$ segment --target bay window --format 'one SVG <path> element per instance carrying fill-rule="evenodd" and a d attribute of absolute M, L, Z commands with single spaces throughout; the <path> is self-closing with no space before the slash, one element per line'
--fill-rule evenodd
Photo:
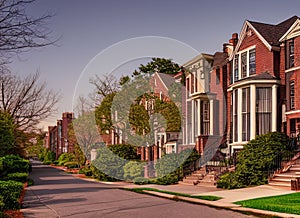
<path fill-rule="evenodd" d="M 271 117 L 272 115 L 272 92 L 271 88 L 259 87 L 257 87 L 256 90 L 256 135 L 264 134 L 269 132 L 271 131 L 272 121 Z"/>
<path fill-rule="evenodd" d="M 250 87 L 246 88 L 243 88 L 242 91 L 242 141 L 249 141 L 250 139 Z"/>

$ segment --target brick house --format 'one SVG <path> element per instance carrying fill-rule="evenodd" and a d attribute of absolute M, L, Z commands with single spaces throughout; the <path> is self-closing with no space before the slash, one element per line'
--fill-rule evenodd
<path fill-rule="evenodd" d="M 243 145 L 258 135 L 273 131 L 281 131 L 285 129 L 285 124 L 286 92 L 286 76 L 288 71 L 285 63 L 287 54 L 285 49 L 283 49 L 285 44 L 291 42 L 283 38 L 299 18 L 295 16 L 276 25 L 255 22 L 246 20 L 241 31 L 240 36 L 236 44 L 233 45 L 233 51 L 229 57 L 228 70 L 227 106 L 228 110 L 227 116 L 228 134 L 228 145 L 231 153 L 243 148 Z M 280 40 L 285 42 L 281 44 Z M 292 132 L 289 129 L 288 133 Z"/>
<path fill-rule="evenodd" d="M 68 139 L 68 126 L 72 121 L 74 118 L 74 113 L 66 112 L 62 114 L 62 118 L 61 120 L 57 120 L 57 122 L 56 126 L 48 126 L 47 142 L 48 148 L 56 154 L 56 158 L 58 158 L 60 154 L 67 152 L 73 152 L 74 150 L 74 146 Z"/>
<path fill-rule="evenodd" d="M 286 84 L 286 99 L 283 105 L 283 129 L 289 136 L 293 137 L 297 137 L 300 132 L 300 74 L 300 20 L 297 16 L 292 18 L 293 23 L 285 33 L 279 40 L 280 44 L 280 74 L 283 80 Z"/>

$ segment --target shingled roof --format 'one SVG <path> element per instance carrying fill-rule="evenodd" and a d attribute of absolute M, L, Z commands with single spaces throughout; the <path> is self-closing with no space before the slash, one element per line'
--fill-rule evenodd
<path fill-rule="evenodd" d="M 223 66 L 226 62 L 228 57 L 228 54 L 223 52 L 216 52 L 213 57 L 213 67 Z"/>
<path fill-rule="evenodd" d="M 261 35 L 271 46 L 279 46 L 279 40 L 288 30 L 299 17 L 298 16 L 294 16 L 276 25 L 261 23 L 253 21 L 248 21 Z"/>
<path fill-rule="evenodd" d="M 166 86 L 168 89 L 175 83 L 175 81 L 174 77 L 173 77 L 170 75 L 162 73 L 158 73 L 159 76 L 162 81 Z"/>

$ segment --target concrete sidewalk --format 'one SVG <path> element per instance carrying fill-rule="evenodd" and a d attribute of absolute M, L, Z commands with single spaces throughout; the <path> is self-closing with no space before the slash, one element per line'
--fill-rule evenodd
<path fill-rule="evenodd" d="M 281 195 L 294 193 L 296 192 L 282 188 L 267 185 L 231 190 L 217 189 L 219 188 L 208 186 L 191 186 L 179 184 L 177 185 L 169 185 L 167 186 L 150 184 L 152 185 L 138 185 L 123 183 L 123 188 L 151 188 L 168 191 L 193 195 L 210 195 L 215 196 L 222 197 L 222 199 L 215 201 L 209 201 L 192 198 L 183 197 L 171 195 L 168 194 L 150 191 L 145 192 L 149 194 L 167 198 L 171 199 L 175 198 L 193 203 L 204 204 L 210 206 L 229 209 L 237 211 L 246 212 L 250 212 L 255 214 L 259 214 L 280 217 L 300 217 L 300 215 L 290 214 L 268 211 L 242 207 L 233 203 L 237 201 L 245 200 L 264 197 Z"/>

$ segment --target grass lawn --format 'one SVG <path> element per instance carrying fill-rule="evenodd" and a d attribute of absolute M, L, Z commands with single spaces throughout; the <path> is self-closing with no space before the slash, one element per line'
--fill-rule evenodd
<path fill-rule="evenodd" d="M 179 196 L 194 198 L 205 200 L 211 201 L 215 201 L 221 199 L 221 197 L 213 196 L 204 196 L 206 195 L 200 196 L 195 196 L 187 194 L 173 192 L 162 190 L 151 188 L 138 188 L 126 189 L 125 187 L 125 190 L 133 191 L 139 193 L 145 193 L 142 191 L 146 190 L 147 191 L 151 191 L 163 193 Z"/>
<path fill-rule="evenodd" d="M 292 194 L 283 195 L 277 196 L 260 198 L 242 201 L 235 202 L 235 204 L 238 204 L 243 206 L 244 207 L 259 209 L 285 213 L 298 214 L 300 215 L 300 193 L 294 193 Z"/>

